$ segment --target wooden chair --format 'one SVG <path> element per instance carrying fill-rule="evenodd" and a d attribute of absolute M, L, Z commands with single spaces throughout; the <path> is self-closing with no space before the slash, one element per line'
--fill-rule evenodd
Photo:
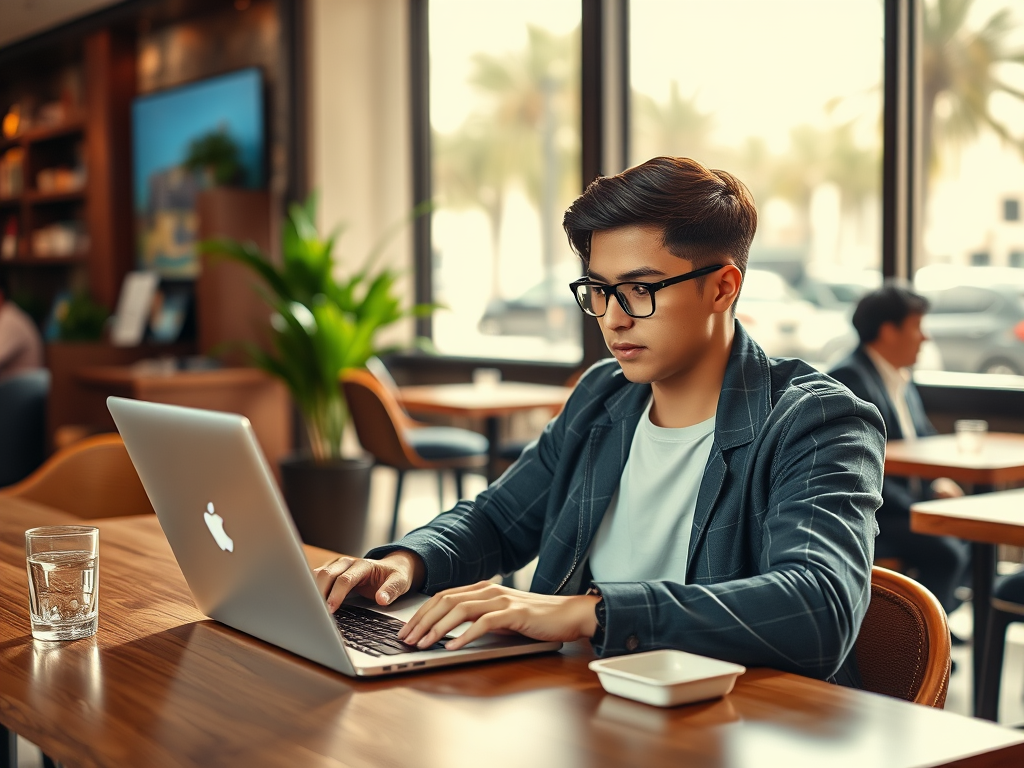
<path fill-rule="evenodd" d="M 93 519 L 133 515 L 153 512 L 152 506 L 119 435 L 115 433 L 87 437 L 56 453 L 34 472 L 20 482 L 0 490 L 1 495 L 24 499 L 61 510 L 85 519 Z"/>
<path fill-rule="evenodd" d="M 901 574 L 877 566 L 872 568 L 870 605 L 862 624 L 854 650 L 865 689 L 937 708 L 943 708 L 947 692 L 951 665 L 950 650 L 950 635 L 945 612 L 935 596 L 919 583 Z"/>
<path fill-rule="evenodd" d="M 390 539 L 395 541 L 404 475 L 406 471 L 420 469 L 437 471 L 439 475 L 439 496 L 442 488 L 442 473 L 447 470 L 454 470 L 458 497 L 463 498 L 462 475 L 466 470 L 481 470 L 487 463 L 488 442 L 485 437 L 469 430 L 447 427 L 432 427 L 415 422 L 404 411 L 390 388 L 367 370 L 349 370 L 342 373 L 341 382 L 358 438 L 364 449 L 372 455 L 378 464 L 395 468 L 398 474 Z"/>

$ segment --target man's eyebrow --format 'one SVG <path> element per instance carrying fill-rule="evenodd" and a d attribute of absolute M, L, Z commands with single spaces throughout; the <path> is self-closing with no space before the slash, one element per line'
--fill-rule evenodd
<path fill-rule="evenodd" d="M 652 267 L 641 267 L 636 269 L 620 274 L 616 282 L 628 281 L 643 277 L 656 276 L 664 276 L 665 273 Z M 612 282 L 604 277 L 588 269 L 587 278 L 606 283 Z"/>

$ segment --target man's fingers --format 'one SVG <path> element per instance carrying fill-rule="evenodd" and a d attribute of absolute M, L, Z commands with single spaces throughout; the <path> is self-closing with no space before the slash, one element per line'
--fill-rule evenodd
<path fill-rule="evenodd" d="M 464 622 L 478 620 L 481 616 L 510 608 L 511 598 L 506 595 L 498 595 L 485 599 L 466 599 L 453 603 L 443 604 L 438 607 L 446 610 L 427 616 L 417 629 L 419 636 L 406 638 L 406 642 L 421 647 L 428 647 L 446 635 L 450 631 Z"/>
<path fill-rule="evenodd" d="M 468 599 L 479 599 L 505 593 L 514 593 L 514 591 L 488 581 L 482 581 L 471 585 L 453 588 L 439 592 L 421 606 L 398 634 L 398 638 L 409 643 L 415 643 L 422 634 L 419 630 L 425 631 L 436 621 L 438 617 L 447 613 L 458 601 Z"/>
<path fill-rule="evenodd" d="M 363 560 L 357 560 L 336 576 L 327 599 L 327 605 L 331 613 L 338 608 L 352 589 L 362 583 L 373 570 L 373 564 Z"/>
<path fill-rule="evenodd" d="M 342 556 L 313 570 L 316 585 L 322 596 L 326 599 L 330 592 L 336 578 L 348 568 L 357 559 L 347 556 Z"/>
<path fill-rule="evenodd" d="M 375 597 L 376 602 L 380 605 L 387 605 L 408 591 L 410 586 L 408 578 L 403 574 L 397 571 L 393 571 L 387 578 L 377 591 Z"/>

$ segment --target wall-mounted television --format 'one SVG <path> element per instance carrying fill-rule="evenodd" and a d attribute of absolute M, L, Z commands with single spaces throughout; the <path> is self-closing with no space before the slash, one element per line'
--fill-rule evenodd
<path fill-rule="evenodd" d="M 137 97 L 132 104 L 133 192 L 136 223 L 136 268 L 152 270 L 167 278 L 194 278 L 200 269 L 195 247 L 197 227 L 195 200 L 201 189 L 225 181 L 242 187 L 257 188 L 265 185 L 265 129 L 262 76 L 258 68 L 250 68 Z M 186 166 L 187 158 L 212 158 L 211 163 L 200 168 Z M 237 161 L 233 174 L 229 160 L 224 160 L 233 153 Z"/>

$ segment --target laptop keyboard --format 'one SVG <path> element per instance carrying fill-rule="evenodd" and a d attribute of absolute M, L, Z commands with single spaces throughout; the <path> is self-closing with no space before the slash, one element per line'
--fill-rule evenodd
<path fill-rule="evenodd" d="M 438 642 L 427 648 L 419 648 L 413 645 L 407 645 L 396 638 L 397 632 L 406 624 L 402 620 L 354 605 L 343 604 L 333 615 L 337 626 L 342 635 L 345 645 L 373 656 L 383 656 L 422 651 L 444 649 L 443 641 Z"/>

